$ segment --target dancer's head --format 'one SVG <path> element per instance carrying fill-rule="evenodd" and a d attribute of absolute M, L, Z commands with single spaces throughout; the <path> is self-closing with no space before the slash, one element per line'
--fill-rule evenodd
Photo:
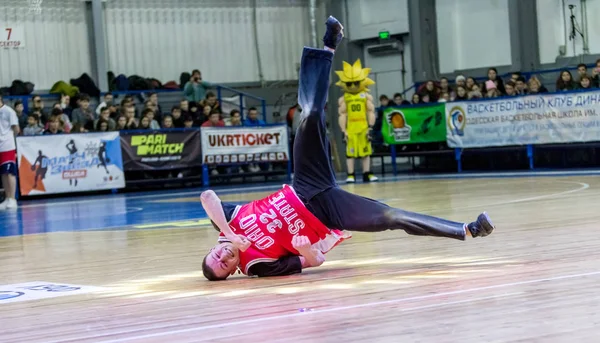
<path fill-rule="evenodd" d="M 233 275 L 237 269 L 240 260 L 239 251 L 232 243 L 226 241 L 215 245 L 203 259 L 202 266 L 204 276 L 210 281 L 215 281 L 224 280 L 231 275 Z"/>

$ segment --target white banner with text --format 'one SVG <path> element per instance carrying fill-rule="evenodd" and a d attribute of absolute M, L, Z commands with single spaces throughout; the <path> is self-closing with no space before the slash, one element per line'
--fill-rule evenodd
<path fill-rule="evenodd" d="M 203 164 L 225 164 L 248 163 L 277 162 L 289 161 L 289 143 L 287 127 L 283 125 L 276 126 L 254 127 L 246 127 L 242 126 L 234 127 L 201 127 Z"/>
<path fill-rule="evenodd" d="M 600 141 L 600 90 L 593 91 L 545 94 L 511 98 L 510 97 L 477 101 L 456 102 L 446 103 L 446 109 L 447 141 L 449 146 L 463 148 L 539 144 L 579 142 Z"/>

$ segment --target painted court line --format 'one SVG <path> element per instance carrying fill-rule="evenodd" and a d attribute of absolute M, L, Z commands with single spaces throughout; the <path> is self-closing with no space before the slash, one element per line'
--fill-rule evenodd
<path fill-rule="evenodd" d="M 270 322 L 283 319 L 316 314 L 342 311 L 354 309 L 407 302 L 411 301 L 431 299 L 448 296 L 480 291 L 505 288 L 546 282 L 600 275 L 600 271 L 567 275 L 538 279 L 508 283 L 459 290 L 455 291 L 432 294 L 374 302 L 339 307 L 335 307 L 307 312 L 296 312 L 288 314 L 271 316 L 253 319 L 236 321 L 231 321 L 218 324 L 205 325 L 187 329 L 174 330 L 156 333 L 109 340 L 98 342 L 101 343 L 116 343 L 132 341 L 186 333 L 202 331 L 212 329 L 231 327 L 247 324 L 253 324 L 263 322 Z M 480 300 L 491 299 L 500 295 L 496 295 L 478 299 L 474 298 L 470 300 Z M 128 332 L 122 332 L 120 333 L 108 333 L 107 335 L 127 334 Z M 80 339 L 99 338 L 103 336 L 96 336 L 94 337 L 85 337 Z M 426 306 L 414 308 L 412 310 L 427 308 Z M 518 293 L 510 293 L 503 296 L 514 295 Z M 130 331 L 129 333 L 134 333 L 137 331 Z M 163 328 L 168 330 L 168 326 Z M 460 303 L 458 300 L 454 303 Z M 464 299 L 463 302 L 468 302 Z"/>

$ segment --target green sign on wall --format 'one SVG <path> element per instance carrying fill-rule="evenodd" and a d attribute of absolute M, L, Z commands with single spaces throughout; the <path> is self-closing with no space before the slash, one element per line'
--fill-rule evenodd
<path fill-rule="evenodd" d="M 382 132 L 384 140 L 387 144 L 408 144 L 423 143 L 442 142 L 446 141 L 445 107 L 444 103 L 430 105 L 395 108 L 391 107 L 384 109 L 383 118 Z"/>

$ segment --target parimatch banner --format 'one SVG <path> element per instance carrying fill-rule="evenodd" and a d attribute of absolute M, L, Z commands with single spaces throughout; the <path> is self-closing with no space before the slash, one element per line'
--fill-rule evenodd
<path fill-rule="evenodd" d="M 408 144 L 423 143 L 442 142 L 446 141 L 445 103 L 418 106 L 410 107 L 390 107 L 385 109 L 383 117 L 382 133 L 384 140 L 387 144 Z"/>
<path fill-rule="evenodd" d="M 143 170 L 154 170 L 180 168 L 187 168 L 192 166 L 201 165 L 200 131 L 197 129 L 186 131 L 173 131 L 163 132 L 159 131 L 133 132 L 120 132 L 124 170 L 128 171 Z"/>

